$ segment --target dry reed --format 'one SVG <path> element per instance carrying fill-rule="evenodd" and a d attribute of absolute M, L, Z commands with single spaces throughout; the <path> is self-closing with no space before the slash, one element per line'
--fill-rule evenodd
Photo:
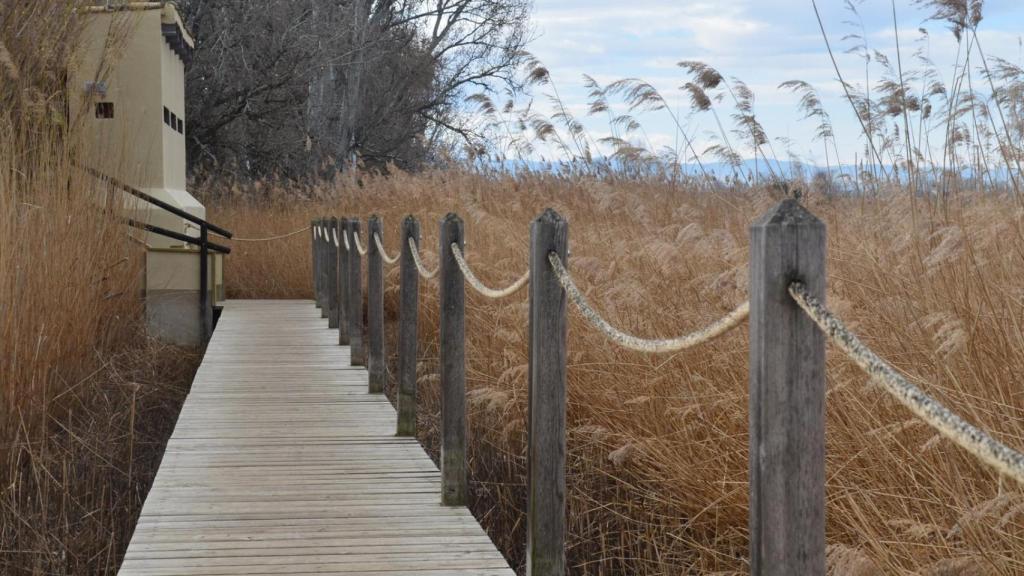
<path fill-rule="evenodd" d="M 76 38 L 71 2 L 14 2 L 0 8 L 0 574 L 115 574 L 196 364 L 196 352 L 162 346 L 145 338 L 141 324 L 144 251 L 130 240 L 109 192 L 74 166 L 74 133 L 65 122 L 63 73 Z"/>
<path fill-rule="evenodd" d="M 417 176 L 365 177 L 357 188 L 348 181 L 318 188 L 311 199 L 262 183 L 260 202 L 242 200 L 240 195 L 211 198 L 213 215 L 244 236 L 286 233 L 321 215 L 384 216 L 384 245 L 393 253 L 398 247 L 398 224 L 409 210 L 422 219 L 425 265 L 436 265 L 437 221 L 450 210 L 466 219 L 468 260 L 486 284 L 503 285 L 517 278 L 526 263 L 529 221 L 550 205 L 570 219 L 571 270 L 593 305 L 617 325 L 646 337 L 667 336 L 706 325 L 746 298 L 748 224 L 777 200 L 768 191 L 692 192 L 667 184 L 529 174 L 501 177 L 435 172 Z M 747 336 L 742 329 L 700 348 L 666 357 L 633 353 L 614 346 L 573 312 L 569 346 L 569 555 L 574 574 L 739 574 L 747 571 Z M 1024 449 L 1024 401 L 1015 375 L 1024 370 L 1022 212 L 1009 200 L 977 195 L 947 215 L 895 193 L 872 199 L 812 197 L 806 203 L 829 227 L 830 305 L 874 348 L 926 390 L 1009 445 Z M 1016 574 L 1024 571 L 1024 495 L 917 420 L 836 351 L 830 351 L 828 377 L 827 479 L 829 560 L 833 573 Z M 469 293 L 467 308 L 467 351 L 474 511 L 512 561 L 522 562 L 524 535 L 524 458 L 528 303 L 524 292 L 497 303 Z M 309 239 L 304 236 L 258 246 L 238 245 L 227 266 L 234 297 L 309 297 Z M 436 454 L 438 444 L 437 291 L 435 282 L 422 282 L 420 347 L 421 441 Z M 386 317 L 392 354 L 397 313 L 397 269 L 386 271 Z"/>
<path fill-rule="evenodd" d="M 0 9 L 0 484 L 0 573 L 114 573 L 190 377 L 197 356 L 139 339 L 141 253 L 102 202 L 104 191 L 73 169 L 72 131 L 64 123 L 61 75 L 75 37 L 70 2 L 20 2 Z M 770 192 L 756 189 L 695 191 L 659 181 L 524 174 L 512 176 L 433 172 L 340 182 L 302 192 L 263 183 L 210 197 L 212 218 L 245 237 L 265 237 L 300 229 L 317 215 L 385 216 L 385 244 L 392 253 L 399 247 L 397 223 L 411 210 L 423 220 L 426 266 L 436 266 L 436 222 L 450 210 L 467 219 L 467 259 L 486 285 L 505 285 L 519 276 L 526 262 L 528 222 L 549 205 L 571 220 L 572 272 L 593 304 L 614 323 L 644 337 L 667 336 L 705 325 L 746 297 L 747 225 L 775 201 Z M 574 315 L 570 331 L 569 408 L 570 558 L 573 574 L 745 573 L 747 551 L 747 340 L 742 330 L 700 348 L 663 358 L 620 350 Z M 809 206 L 830 225 L 830 305 L 880 353 L 930 393 L 1013 447 L 1024 448 L 1024 402 L 1015 376 L 1024 371 L 1024 291 L 1019 287 L 1024 265 L 1024 211 L 992 194 L 961 194 L 941 211 L 896 189 L 875 198 L 810 197 Z M 1024 496 L 915 419 L 840 354 L 830 352 L 828 379 L 828 556 L 832 573 L 1013 574 L 1024 573 Z M 526 292 L 499 303 L 468 295 L 467 341 L 474 511 L 513 562 L 521 565 L 525 525 Z M 309 297 L 309 236 L 301 234 L 268 243 L 237 243 L 227 265 L 231 297 Z M 438 438 L 437 297 L 435 284 L 424 281 L 420 343 L 421 441 L 436 454 Z M 397 271 L 387 272 L 386 314 L 393 349 L 397 307 Z M 586 134 L 569 129 L 575 147 L 588 146 Z M 625 136 L 637 128 L 629 116 L 620 116 Z M 621 151 L 645 153 L 622 139 Z"/>

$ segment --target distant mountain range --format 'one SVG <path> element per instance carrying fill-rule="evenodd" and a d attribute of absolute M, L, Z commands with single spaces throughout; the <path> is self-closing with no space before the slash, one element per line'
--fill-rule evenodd
<path fill-rule="evenodd" d="M 771 161 L 770 166 L 763 160 L 746 160 L 737 168 L 722 162 L 703 162 L 704 172 L 723 180 L 734 175 L 737 170 L 741 173 L 741 179 L 749 176 L 764 180 L 770 180 L 773 175 L 788 180 L 813 178 L 817 173 L 830 173 L 834 180 L 855 180 L 857 176 L 857 166 L 845 164 L 828 167 L 807 163 L 785 160 L 777 162 Z M 502 162 L 488 162 L 484 167 L 492 169 L 502 169 L 514 173 L 524 169 L 534 172 L 559 172 L 565 170 L 570 164 L 566 162 L 551 162 L 535 160 L 520 161 L 506 160 Z M 999 183 L 1007 183 L 1010 179 L 1008 170 L 1004 167 L 993 168 L 982 175 L 986 180 L 991 179 Z M 701 175 L 701 166 L 695 163 L 686 163 L 681 168 L 686 175 L 697 176 Z M 976 177 L 973 168 L 967 168 L 961 171 L 961 178 L 970 179 Z M 880 175 L 883 171 L 876 166 L 865 166 L 861 169 L 869 172 L 873 170 Z M 938 179 L 938 170 L 928 174 L 934 180 Z M 901 170 L 900 179 L 907 180 L 906 172 Z M 891 177 L 891 167 L 886 167 L 885 172 Z"/>

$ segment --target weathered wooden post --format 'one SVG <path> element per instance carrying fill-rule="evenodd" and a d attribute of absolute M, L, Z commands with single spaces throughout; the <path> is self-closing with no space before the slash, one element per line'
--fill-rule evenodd
<path fill-rule="evenodd" d="M 312 277 L 314 300 L 316 307 L 320 308 L 319 295 L 319 267 L 318 248 L 319 236 L 317 227 L 319 224 L 317 219 L 311 220 L 310 233 L 311 231 L 311 259 Z"/>
<path fill-rule="evenodd" d="M 356 240 L 360 236 L 361 224 L 358 219 L 350 219 L 348 228 L 349 252 L 349 272 L 348 276 L 349 288 L 349 302 L 348 317 L 349 323 L 346 328 L 349 332 L 350 362 L 351 366 L 361 366 L 365 365 L 363 342 L 363 299 L 362 290 L 361 257 Z"/>
<path fill-rule="evenodd" d="M 328 275 L 328 250 L 331 240 L 330 236 L 329 221 L 327 218 L 320 218 L 320 230 L 322 236 L 319 249 L 321 263 L 320 268 L 320 294 L 319 299 L 322 318 L 328 318 L 328 295 L 327 291 Z"/>
<path fill-rule="evenodd" d="M 452 248 L 453 242 L 462 250 L 464 246 L 464 223 L 457 215 L 449 213 L 442 221 L 440 227 L 440 371 L 442 427 L 441 448 L 442 504 L 452 506 L 466 505 L 468 495 L 466 460 L 465 367 L 465 290 L 463 274 L 455 259 Z"/>
<path fill-rule="evenodd" d="M 401 240 L 400 285 L 400 314 L 398 336 L 399 372 L 398 377 L 398 413 L 397 436 L 416 436 L 417 389 L 416 374 L 417 368 L 418 282 L 420 281 L 409 243 L 410 238 L 418 247 L 419 241 L 419 223 L 413 216 L 407 216 L 403 222 Z"/>
<path fill-rule="evenodd" d="M 350 250 L 345 248 L 345 242 L 348 232 L 349 222 L 348 218 L 341 218 L 339 222 L 338 236 L 339 246 L 338 277 L 339 307 L 339 325 L 343 328 L 339 329 L 339 345 L 347 346 L 350 342 L 349 335 L 350 284 L 348 279 L 350 274 Z"/>
<path fill-rule="evenodd" d="M 317 308 L 323 309 L 323 299 L 324 295 L 323 284 L 325 276 L 324 271 L 323 244 L 324 240 L 323 231 L 323 219 L 316 219 L 316 240 L 314 249 L 315 255 L 316 268 L 315 299 L 317 304 Z"/>
<path fill-rule="evenodd" d="M 555 253 L 568 267 L 568 223 L 557 213 L 549 209 L 531 224 L 530 287 L 528 438 L 528 507 L 527 576 L 561 576 L 565 574 L 565 547 L 566 359 L 566 296 L 548 259 L 550 253 Z"/>
<path fill-rule="evenodd" d="M 328 325 L 329 329 L 335 329 L 339 327 L 338 270 L 337 268 L 339 247 L 334 241 L 338 228 L 338 218 L 332 216 L 327 223 L 330 238 L 327 244 L 327 286 L 326 291 L 327 295 Z"/>
<path fill-rule="evenodd" d="M 750 499 L 751 574 L 756 576 L 825 575 L 825 412 L 825 343 L 823 334 L 790 296 L 787 289 L 793 281 L 802 281 L 813 294 L 824 301 L 825 283 L 826 226 L 795 200 L 785 200 L 751 226 L 750 295 Z"/>
<path fill-rule="evenodd" d="M 375 215 L 369 219 L 368 228 L 368 304 L 368 355 L 369 393 L 383 393 L 386 377 L 386 362 L 384 354 L 383 259 L 377 246 L 374 236 L 383 237 L 382 223 L 379 217 Z"/>

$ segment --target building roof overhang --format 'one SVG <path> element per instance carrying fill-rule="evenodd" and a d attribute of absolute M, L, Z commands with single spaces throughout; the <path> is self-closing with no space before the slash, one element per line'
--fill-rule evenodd
<path fill-rule="evenodd" d="M 187 65 L 191 63 L 195 42 L 185 26 L 175 4 L 167 1 L 153 2 L 123 2 L 113 3 L 109 1 L 104 5 L 95 5 L 84 8 L 83 12 L 97 14 L 124 11 L 138 11 L 161 10 L 161 17 L 162 35 L 172 50 Z"/>

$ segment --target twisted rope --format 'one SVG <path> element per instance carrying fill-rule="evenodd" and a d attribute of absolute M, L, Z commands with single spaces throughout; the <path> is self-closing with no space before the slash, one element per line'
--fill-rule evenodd
<path fill-rule="evenodd" d="M 433 278 L 439 273 L 439 268 L 432 271 L 427 270 L 421 261 L 417 246 L 412 237 L 408 237 L 408 243 L 415 265 L 421 276 L 428 280 Z"/>
<path fill-rule="evenodd" d="M 749 302 L 745 302 L 721 319 L 701 330 L 671 339 L 642 339 L 624 332 L 614 327 L 589 305 L 585 297 L 575 284 L 570 274 L 556 252 L 550 252 L 548 258 L 559 282 L 585 318 L 615 343 L 626 348 L 647 353 L 668 353 L 682 350 L 706 343 L 724 334 L 741 324 L 749 316 Z"/>
<path fill-rule="evenodd" d="M 303 227 L 305 228 L 288 233 L 276 236 L 263 238 L 231 238 L 232 241 L 243 242 L 265 242 L 278 240 L 288 238 L 310 230 L 310 226 Z"/>
<path fill-rule="evenodd" d="M 378 234 L 374 233 L 373 238 L 379 253 L 386 264 L 392 265 L 398 262 L 400 258 L 400 255 L 393 258 L 389 257 L 386 252 L 382 244 L 381 238 Z"/>
<path fill-rule="evenodd" d="M 982 430 L 973 426 L 907 380 L 859 340 L 855 335 L 800 283 L 793 283 L 789 288 L 789 292 L 798 304 L 835 344 L 874 380 L 882 384 L 887 391 L 919 418 L 961 447 L 1001 473 L 1024 483 L 1024 455 L 999 442 Z"/>
<path fill-rule="evenodd" d="M 492 289 L 483 284 L 475 275 L 469 267 L 457 243 L 452 243 L 451 248 L 455 259 L 466 280 L 477 292 L 486 297 L 493 299 L 498 299 L 506 297 L 513 294 L 527 284 L 530 275 L 528 270 L 518 279 L 509 286 L 503 289 Z"/>
<path fill-rule="evenodd" d="M 361 256 L 367 256 L 367 250 L 361 245 L 360 234 L 353 232 L 353 236 L 357 250 Z"/>

